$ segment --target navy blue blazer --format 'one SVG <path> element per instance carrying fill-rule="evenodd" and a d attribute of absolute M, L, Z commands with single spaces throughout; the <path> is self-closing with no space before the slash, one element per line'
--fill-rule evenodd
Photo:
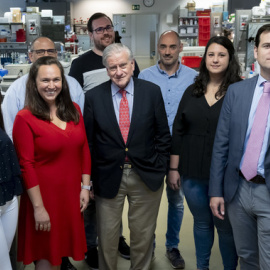
<path fill-rule="evenodd" d="M 160 88 L 156 84 L 139 79 L 133 78 L 134 82 L 134 96 L 132 118 L 128 137 L 127 144 L 124 143 L 114 110 L 111 91 L 111 81 L 108 81 L 88 91 L 85 96 L 84 117 L 86 131 L 92 159 L 92 170 L 91 177 L 93 181 L 95 195 L 107 198 L 112 198 L 117 195 L 121 181 L 126 154 L 142 180 L 152 191 L 158 190 L 164 181 L 169 155 L 171 137 L 169 129 L 163 100 Z"/>
<path fill-rule="evenodd" d="M 230 202 L 233 198 L 238 188 L 240 180 L 239 171 L 240 162 L 243 154 L 244 144 L 248 123 L 249 114 L 256 85 L 259 76 L 255 76 L 255 77 L 233 84 L 229 87 L 223 103 L 217 128 L 213 150 L 210 173 L 209 196 L 214 197 L 224 197 L 226 202 Z M 268 148 L 266 153 L 264 166 L 265 170 L 266 184 L 270 192 L 270 164 L 269 141 L 268 142 Z"/>

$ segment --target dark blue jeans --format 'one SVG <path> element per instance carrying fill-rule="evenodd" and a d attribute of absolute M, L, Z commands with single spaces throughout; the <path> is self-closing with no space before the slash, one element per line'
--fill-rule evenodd
<path fill-rule="evenodd" d="M 227 214 L 226 215 L 223 221 L 213 216 L 209 204 L 208 189 L 209 183 L 209 179 L 196 179 L 183 176 L 182 181 L 183 188 L 186 200 L 190 210 L 194 218 L 194 235 L 197 263 L 197 268 L 203 270 L 209 268 L 209 261 L 214 240 L 214 227 L 217 228 L 219 239 L 219 246 L 224 266 L 224 270 L 236 270 L 238 258 L 235 247 L 232 230 Z"/>
<path fill-rule="evenodd" d="M 167 190 L 168 206 L 167 228 L 166 237 L 166 249 L 170 249 L 174 248 L 178 249 L 178 245 L 180 241 L 179 236 L 181 226 L 184 212 L 184 207 L 183 203 L 184 199 L 184 196 L 182 188 L 179 190 L 172 190 L 167 184 L 166 192 Z"/>

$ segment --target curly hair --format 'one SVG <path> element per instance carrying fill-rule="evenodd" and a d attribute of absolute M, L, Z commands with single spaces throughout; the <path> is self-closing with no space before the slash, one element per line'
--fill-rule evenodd
<path fill-rule="evenodd" d="M 200 66 L 199 70 L 199 74 L 195 80 L 195 85 L 193 95 L 199 97 L 205 94 L 207 89 L 207 85 L 208 85 L 210 78 L 208 69 L 206 67 L 206 58 L 208 49 L 211 44 L 215 43 L 220 45 L 227 49 L 229 56 L 229 63 L 222 82 L 215 96 L 217 99 L 225 95 L 226 91 L 230 84 L 237 82 L 242 80 L 240 76 L 241 72 L 240 67 L 235 55 L 235 51 L 232 43 L 227 37 L 221 36 L 215 36 L 210 39 L 207 44 L 205 50 Z"/>
<path fill-rule="evenodd" d="M 63 68 L 60 62 L 54 57 L 49 56 L 45 56 L 36 60 L 32 65 L 30 69 L 29 75 L 26 86 L 26 90 L 25 105 L 31 112 L 34 115 L 38 118 L 47 121 L 51 121 L 50 114 L 50 109 L 48 104 L 44 100 L 39 93 L 37 87 L 36 80 L 40 67 L 44 65 L 56 65 L 59 69 L 61 74 L 62 84 L 62 89 L 55 101 L 57 109 L 56 116 L 63 121 L 67 122 L 72 121 L 77 124 L 79 121 L 80 115 L 73 103 L 71 99 L 68 85 L 65 77 Z"/>

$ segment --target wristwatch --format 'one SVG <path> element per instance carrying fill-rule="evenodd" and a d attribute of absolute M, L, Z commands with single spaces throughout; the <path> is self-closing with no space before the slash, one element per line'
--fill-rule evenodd
<path fill-rule="evenodd" d="M 92 189 L 92 184 L 91 186 L 89 185 L 90 186 L 86 185 L 82 185 L 82 189 L 86 189 L 90 191 L 92 191 L 93 187 Z"/>

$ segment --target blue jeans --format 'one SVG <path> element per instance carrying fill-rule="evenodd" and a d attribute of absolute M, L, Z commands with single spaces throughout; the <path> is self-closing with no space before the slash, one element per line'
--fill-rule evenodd
<path fill-rule="evenodd" d="M 166 244 L 165 244 L 167 249 L 178 248 L 179 241 L 179 235 L 183 217 L 184 211 L 184 204 L 183 206 L 184 194 L 182 188 L 179 188 L 181 189 L 176 191 L 172 190 L 167 184 L 166 193 L 167 191 L 168 205 L 168 210 L 167 225 L 166 240 Z"/>
<path fill-rule="evenodd" d="M 209 184 L 209 179 L 197 179 L 186 177 L 182 177 L 182 184 L 184 191 L 186 200 L 190 210 L 194 218 L 194 236 L 196 252 L 197 264 L 198 269 L 209 269 L 209 261 L 214 240 L 214 225 L 217 229 L 219 240 L 219 246 L 225 270 L 231 270 L 236 269 L 238 260 L 231 225 L 226 211 L 225 218 L 223 221 L 213 216 L 209 204 L 208 190 Z"/>

